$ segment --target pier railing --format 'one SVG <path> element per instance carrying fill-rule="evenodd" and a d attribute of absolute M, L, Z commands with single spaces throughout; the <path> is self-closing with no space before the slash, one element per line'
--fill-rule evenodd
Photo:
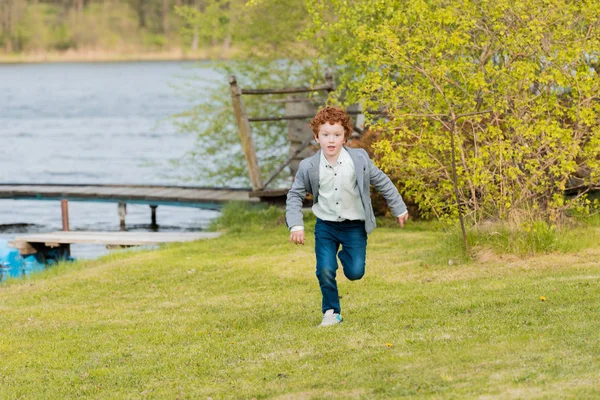
<path fill-rule="evenodd" d="M 250 196 L 261 197 L 278 197 L 288 190 L 267 190 L 267 188 L 283 170 L 295 160 L 306 149 L 312 144 L 311 134 L 299 141 L 295 141 L 290 137 L 292 148 L 290 155 L 280 166 L 273 171 L 267 180 L 263 182 L 262 176 L 255 149 L 250 124 L 252 122 L 285 121 L 303 120 L 313 118 L 315 113 L 302 113 L 279 116 L 267 116 L 249 117 L 246 112 L 242 95 L 266 95 L 312 93 L 322 91 L 329 93 L 335 90 L 335 84 L 331 74 L 327 74 L 325 84 L 309 87 L 302 87 L 271 89 L 244 89 L 239 86 L 235 76 L 229 77 L 230 88 L 234 113 L 239 130 L 240 139 L 247 164 L 248 171 L 253 191 Z"/>

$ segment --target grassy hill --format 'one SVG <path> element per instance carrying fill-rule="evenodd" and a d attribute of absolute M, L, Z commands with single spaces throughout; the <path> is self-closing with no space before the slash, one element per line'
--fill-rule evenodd
<path fill-rule="evenodd" d="M 150 398 L 239 399 L 387 398 L 411 396 L 430 398 L 600 398 L 599 313 L 600 247 L 577 252 L 522 258 L 490 255 L 476 263 L 444 262 L 443 234 L 413 222 L 408 228 L 378 228 L 369 238 L 367 273 L 363 280 L 354 282 L 339 278 L 345 322 L 337 326 L 320 329 L 320 294 L 314 273 L 313 236 L 304 247 L 287 244 L 288 232 L 282 224 L 262 223 L 260 218 L 229 229 L 229 233 L 218 239 L 166 246 L 158 250 L 109 255 L 101 259 L 59 266 L 30 279 L 17 280 L 0 287 L 0 398 Z"/>

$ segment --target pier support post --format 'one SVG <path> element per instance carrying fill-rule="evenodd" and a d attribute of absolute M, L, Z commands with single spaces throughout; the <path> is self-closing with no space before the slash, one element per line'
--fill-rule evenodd
<path fill-rule="evenodd" d="M 61 244 L 60 247 L 60 252 L 59 259 L 63 261 L 65 260 L 69 260 L 71 255 L 70 246 L 70 244 Z"/>
<path fill-rule="evenodd" d="M 126 203 L 122 202 L 119 202 L 118 207 L 118 212 L 120 220 L 120 229 L 121 231 L 125 231 L 125 217 L 127 212 L 126 211 Z"/>
<path fill-rule="evenodd" d="M 61 207 L 62 221 L 62 225 L 63 231 L 68 231 L 70 230 L 69 223 L 68 204 L 68 200 L 66 199 L 61 199 Z"/>
<path fill-rule="evenodd" d="M 151 211 L 151 229 L 156 230 L 158 227 L 156 217 L 156 210 L 158 206 L 156 205 L 150 205 Z"/>

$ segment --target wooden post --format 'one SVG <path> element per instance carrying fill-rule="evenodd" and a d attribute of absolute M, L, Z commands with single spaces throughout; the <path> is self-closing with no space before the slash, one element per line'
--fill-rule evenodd
<path fill-rule="evenodd" d="M 156 205 L 150 205 L 151 211 L 151 229 L 155 229 L 158 227 L 156 217 L 156 210 L 158 206 Z"/>
<path fill-rule="evenodd" d="M 60 244 L 60 254 L 59 258 L 62 260 L 67 260 L 69 259 L 71 255 L 70 248 L 70 244 Z"/>
<path fill-rule="evenodd" d="M 289 152 L 292 159 L 289 164 L 291 175 L 294 178 L 298 169 L 299 164 L 301 160 L 314 154 L 315 152 L 311 147 L 304 144 L 308 141 L 309 143 L 313 137 L 313 133 L 307 120 L 290 120 L 288 123 L 288 135 L 290 146 Z M 315 115 L 318 107 L 316 103 L 307 98 L 295 98 L 290 96 L 286 105 L 286 116 L 301 115 Z"/>
<path fill-rule="evenodd" d="M 122 202 L 119 202 L 118 205 L 118 212 L 120 219 L 120 229 L 121 231 L 125 231 L 125 225 L 126 207 L 126 203 Z"/>
<path fill-rule="evenodd" d="M 62 223 L 63 231 L 69 231 L 70 229 L 69 225 L 68 204 L 68 200 L 66 199 L 61 199 L 61 205 Z"/>
<path fill-rule="evenodd" d="M 329 87 L 327 90 L 328 93 L 335 91 L 335 84 L 332 73 L 330 72 L 326 72 L 325 77 L 326 83 Z"/>
<path fill-rule="evenodd" d="M 241 96 L 241 90 L 237 84 L 235 76 L 231 76 L 229 79 L 233 107 L 236 120 L 238 125 L 241 142 L 245 156 L 252 187 L 254 191 L 261 190 L 264 188 L 257 159 L 248 119 Z"/>

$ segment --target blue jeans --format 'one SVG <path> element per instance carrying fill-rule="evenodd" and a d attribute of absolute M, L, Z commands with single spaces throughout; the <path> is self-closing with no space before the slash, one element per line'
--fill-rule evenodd
<path fill-rule="evenodd" d="M 317 219 L 314 232 L 315 237 L 316 273 L 322 293 L 322 312 L 333 309 L 335 313 L 341 313 L 336 277 L 336 273 L 338 266 L 336 255 L 342 263 L 344 275 L 350 280 L 357 280 L 362 278 L 365 272 L 367 236 L 364 221 L 353 221 L 333 222 Z M 340 244 L 343 249 L 338 253 Z"/>

